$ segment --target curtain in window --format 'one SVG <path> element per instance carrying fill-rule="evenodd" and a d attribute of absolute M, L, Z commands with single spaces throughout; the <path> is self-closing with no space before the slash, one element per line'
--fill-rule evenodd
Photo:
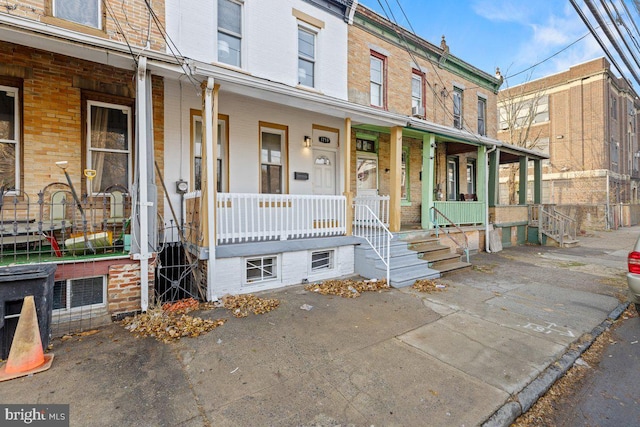
<path fill-rule="evenodd" d="M 103 149 L 107 148 L 107 130 L 109 115 L 109 109 L 95 106 L 91 106 L 91 148 L 99 148 Z M 91 167 L 96 170 L 96 175 L 92 183 L 92 191 L 94 192 L 102 189 L 102 180 L 104 171 L 105 157 L 106 153 L 103 151 L 92 151 L 91 156 Z"/>

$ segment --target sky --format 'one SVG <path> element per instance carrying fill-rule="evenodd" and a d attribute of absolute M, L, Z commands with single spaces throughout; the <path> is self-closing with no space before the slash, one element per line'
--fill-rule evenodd
<path fill-rule="evenodd" d="M 384 16 L 388 15 L 393 20 L 390 9 L 398 24 L 408 29 L 412 27 L 419 36 L 438 46 L 444 34 L 451 54 L 492 75 L 498 66 L 505 79 L 504 88 L 566 70 L 572 66 L 605 55 L 571 4 L 568 0 L 371 0 L 359 0 L 360 3 Z M 543 62 L 530 70 L 520 73 L 540 62 Z M 577 41 L 574 45 L 563 51 L 567 46 Z M 582 40 L 576 41 L 586 35 Z"/>

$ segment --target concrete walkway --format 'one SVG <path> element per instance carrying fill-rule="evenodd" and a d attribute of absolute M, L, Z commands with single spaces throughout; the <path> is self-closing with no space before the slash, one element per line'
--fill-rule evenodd
<path fill-rule="evenodd" d="M 407 288 L 378 293 L 366 293 L 354 299 L 317 295 L 299 286 L 260 295 L 281 300 L 280 308 L 267 314 L 237 320 L 223 310 L 202 313 L 202 317 L 230 319 L 224 326 L 197 338 L 187 338 L 172 344 L 162 344 L 150 338 L 137 339 L 116 323 L 101 329 L 96 335 L 54 341 L 55 362 L 49 371 L 0 384 L 0 403 L 70 403 L 71 426 L 435 426 L 508 425 L 531 397 L 549 382 L 549 366 L 560 360 L 569 365 L 567 354 L 583 349 L 611 315 L 615 317 L 626 296 L 626 256 L 640 230 L 640 226 L 583 237 L 578 248 L 566 249 L 532 246 L 508 248 L 499 253 L 473 255 L 474 268 L 438 281 L 446 286 L 445 291 L 427 294 Z M 304 303 L 314 307 L 309 311 L 300 308 Z"/>

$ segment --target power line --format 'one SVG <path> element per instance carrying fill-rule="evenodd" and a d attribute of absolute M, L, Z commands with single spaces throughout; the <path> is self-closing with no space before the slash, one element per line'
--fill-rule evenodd
<path fill-rule="evenodd" d="M 525 69 L 513 74 L 504 77 L 505 79 L 512 78 L 519 75 L 531 70 L 536 67 L 553 58 L 571 47 L 584 39 L 591 34 L 590 32 L 585 34 L 573 42 L 546 58 L 536 63 Z"/>

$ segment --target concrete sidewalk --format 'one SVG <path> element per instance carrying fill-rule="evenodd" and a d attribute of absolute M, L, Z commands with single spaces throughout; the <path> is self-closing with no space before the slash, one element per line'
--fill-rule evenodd
<path fill-rule="evenodd" d="M 626 298 L 626 256 L 640 230 L 634 227 L 581 239 L 581 247 L 566 249 L 532 246 L 509 248 L 497 254 L 479 254 L 471 257 L 475 268 L 438 281 L 446 286 L 445 291 L 427 294 L 407 288 L 366 294 L 352 300 L 307 292 L 300 286 L 260 295 L 281 300 L 280 308 L 267 314 L 237 320 L 223 310 L 204 312 L 201 317 L 230 319 L 224 326 L 197 338 L 187 338 L 172 344 L 162 344 L 150 338 L 137 339 L 117 323 L 101 329 L 96 335 L 54 341 L 55 362 L 49 371 L 0 384 L 1 403 L 69 403 L 72 426 L 372 426 L 450 426 L 507 425 L 522 407 L 511 398 L 523 390 L 519 397 L 526 400 L 548 382 L 550 365 L 559 360 L 568 366 L 566 352 L 589 340 Z M 304 303 L 314 307 L 309 311 L 300 308 Z"/>

